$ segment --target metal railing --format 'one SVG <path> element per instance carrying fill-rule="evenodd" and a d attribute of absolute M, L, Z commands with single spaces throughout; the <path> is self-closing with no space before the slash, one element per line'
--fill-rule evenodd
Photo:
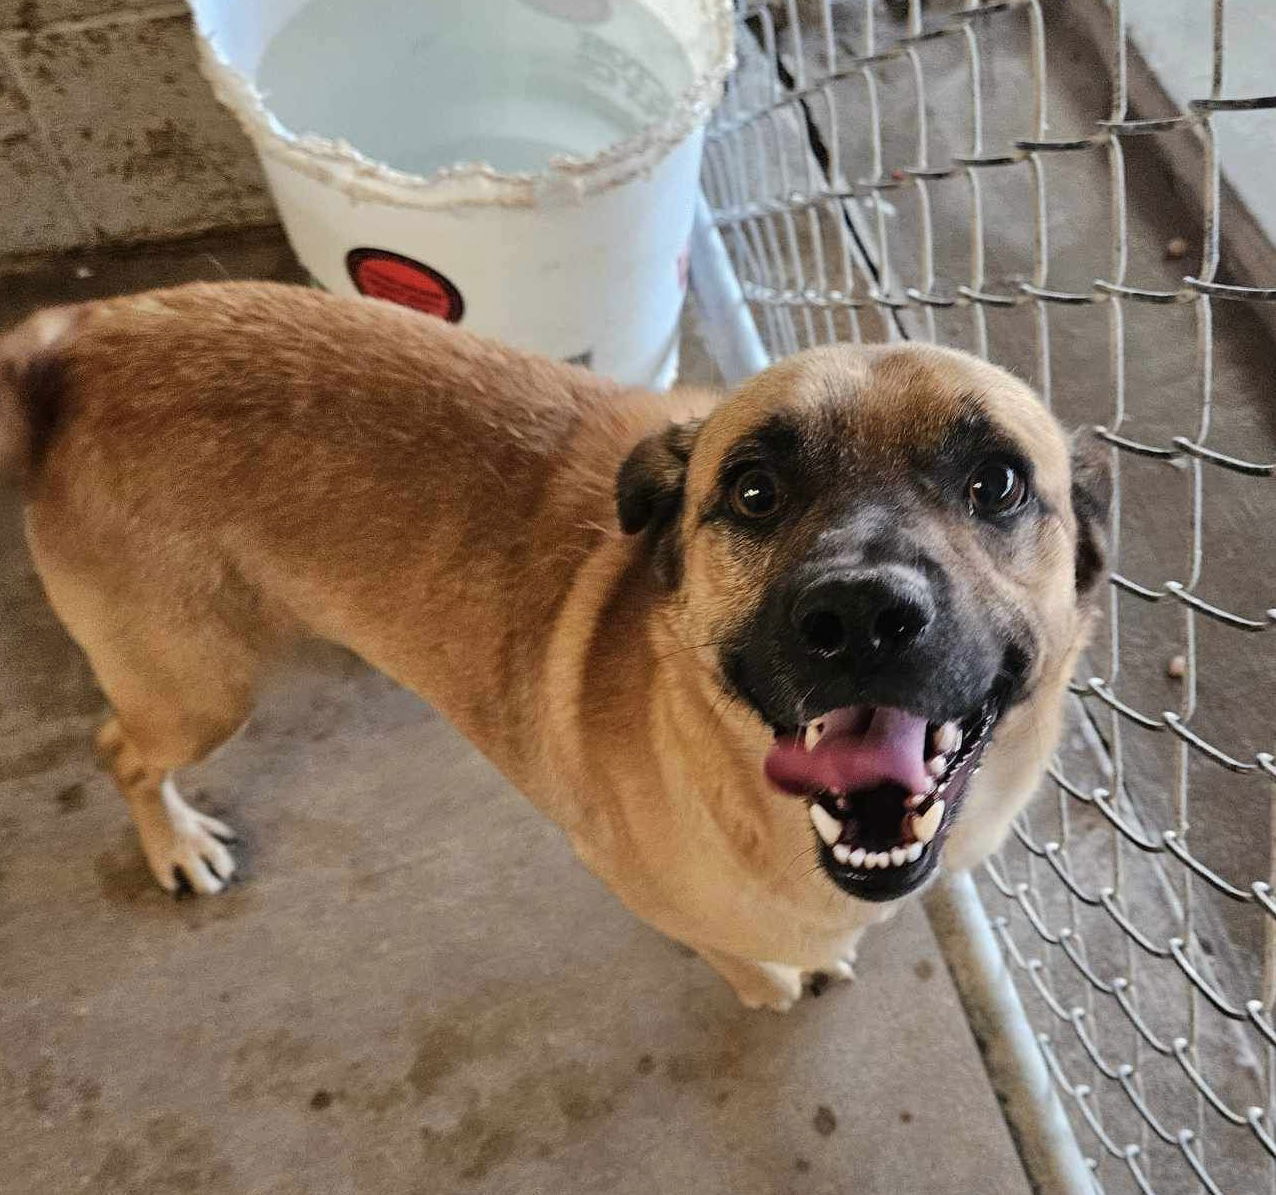
<path fill-rule="evenodd" d="M 1229 23 L 1223 0 L 1180 0 L 1201 9 L 1212 35 L 1198 47 L 1209 89 L 1186 105 L 1135 111 L 1130 96 L 1135 73 L 1146 103 L 1147 74 L 1120 0 L 873 3 L 790 0 L 740 9 L 740 64 L 708 136 L 704 181 L 709 210 L 766 353 L 777 357 L 821 341 L 913 338 L 962 346 L 1027 375 L 1059 416 L 1109 446 L 1116 483 L 1107 620 L 1072 691 L 1073 720 L 1043 792 L 978 879 L 993 931 L 1083 1154 L 1083 1182 L 1104 1192 L 1276 1192 L 1276 891 L 1271 872 L 1276 730 L 1276 457 L 1268 332 L 1253 310 L 1276 299 L 1276 256 L 1264 285 L 1248 285 L 1227 251 L 1232 205 L 1215 134 L 1218 121 L 1263 118 L 1276 96 L 1229 91 L 1228 38 L 1271 36 L 1270 91 L 1276 91 L 1276 25 Z"/>

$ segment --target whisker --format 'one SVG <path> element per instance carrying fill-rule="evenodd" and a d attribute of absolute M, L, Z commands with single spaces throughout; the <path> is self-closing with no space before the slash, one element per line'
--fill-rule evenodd
<path fill-rule="evenodd" d="M 786 876 L 789 871 L 798 861 L 815 853 L 815 847 L 813 845 L 805 847 L 799 851 L 779 874 L 777 878 L 782 879 Z M 818 854 L 816 854 L 816 866 L 818 869 Z M 805 875 L 812 874 L 809 870 Z"/>
<path fill-rule="evenodd" d="M 232 276 L 220 260 L 210 252 L 206 251 L 201 255 L 214 266 L 224 279 L 231 280 Z"/>
<path fill-rule="evenodd" d="M 722 689 L 710 707 L 709 723 L 704 742 L 708 739 L 709 735 L 721 728 L 727 712 L 738 699 L 726 689 Z"/>
<path fill-rule="evenodd" d="M 814 693 L 815 689 L 814 683 L 807 691 L 796 706 L 797 713 L 799 722 L 803 723 L 809 720 L 806 716 L 806 705 Z"/>
<path fill-rule="evenodd" d="M 679 647 L 672 651 L 656 657 L 654 663 L 660 663 L 676 656 L 687 652 L 723 646 L 729 641 L 727 640 L 712 640 L 702 643 L 692 644 Z"/>

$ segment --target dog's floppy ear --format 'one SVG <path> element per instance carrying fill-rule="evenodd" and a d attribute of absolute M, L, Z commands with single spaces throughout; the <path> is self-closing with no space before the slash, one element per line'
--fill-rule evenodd
<path fill-rule="evenodd" d="M 619 523 L 624 533 L 632 535 L 645 530 L 653 544 L 657 572 L 665 583 L 671 585 L 676 581 L 676 521 L 681 510 L 687 466 L 701 421 L 693 420 L 678 424 L 671 424 L 661 431 L 650 434 L 636 445 L 619 469 L 615 489 Z"/>
<path fill-rule="evenodd" d="M 671 424 L 662 431 L 650 434 L 637 444 L 620 467 L 616 483 L 616 501 L 621 528 L 627 534 L 634 534 L 648 527 L 666 523 L 680 511 L 686 470 L 700 421 L 694 420 L 686 423 Z"/>
<path fill-rule="evenodd" d="M 1113 486 L 1109 450 L 1094 439 L 1092 434 L 1079 432 L 1073 438 L 1071 452 L 1071 500 L 1077 527 L 1075 575 L 1078 594 L 1085 598 L 1094 597 L 1107 575 L 1108 528 Z"/>

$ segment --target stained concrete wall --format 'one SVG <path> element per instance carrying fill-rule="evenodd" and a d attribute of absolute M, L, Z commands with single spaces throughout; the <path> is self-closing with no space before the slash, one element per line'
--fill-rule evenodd
<path fill-rule="evenodd" d="M 275 217 L 252 151 L 234 120 L 219 107 L 197 69 L 189 16 L 183 4 L 144 4 L 134 0 L 0 0 L 0 270 L 36 256 L 78 248 L 181 237 L 213 229 L 270 223 Z"/>

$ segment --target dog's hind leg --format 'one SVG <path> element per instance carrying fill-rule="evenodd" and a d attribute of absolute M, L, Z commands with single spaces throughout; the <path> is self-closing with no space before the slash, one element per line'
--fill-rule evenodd
<path fill-rule="evenodd" d="M 180 795 L 173 774 L 177 767 L 197 761 L 203 754 L 194 749 L 174 750 L 180 738 L 156 738 L 153 719 L 146 718 L 146 732 L 136 737 L 125 730 L 119 716 L 111 716 L 101 725 L 94 741 L 100 756 L 128 805 L 148 866 L 159 884 L 174 895 L 189 891 L 207 896 L 222 891 L 235 872 L 235 861 L 228 847 L 236 841 L 233 830 L 223 822 L 195 810 Z M 125 716 L 138 717 L 138 709 L 133 705 Z"/>
<path fill-rule="evenodd" d="M 190 589 L 172 585 L 139 595 L 135 577 L 115 574 L 91 578 L 60 566 L 32 537 L 37 563 L 52 605 L 84 652 L 114 712 L 97 731 L 97 752 L 127 802 L 147 862 L 159 885 L 173 893 L 220 893 L 234 873 L 235 863 L 228 846 L 235 838 L 228 825 L 195 810 L 182 798 L 173 775 L 178 768 L 198 762 L 234 733 L 251 711 L 262 645 Z"/>
<path fill-rule="evenodd" d="M 796 967 L 764 961 L 749 960 L 707 949 L 697 949 L 700 956 L 729 983 L 742 1003 L 752 1010 L 765 1008 L 780 1012 L 788 1011 L 802 994 L 802 972 Z"/>
<path fill-rule="evenodd" d="M 159 884 L 169 892 L 220 893 L 233 875 L 236 866 L 228 847 L 235 837 L 227 825 L 195 810 L 180 795 L 173 774 L 177 769 L 199 761 L 233 734 L 251 709 L 253 686 L 233 641 L 224 641 L 216 654 L 207 632 L 196 643 L 176 641 L 168 630 L 159 634 L 165 651 L 142 662 L 118 644 L 80 640 L 115 712 L 99 730 L 95 741 L 101 758 L 128 804 L 148 865 Z"/>

